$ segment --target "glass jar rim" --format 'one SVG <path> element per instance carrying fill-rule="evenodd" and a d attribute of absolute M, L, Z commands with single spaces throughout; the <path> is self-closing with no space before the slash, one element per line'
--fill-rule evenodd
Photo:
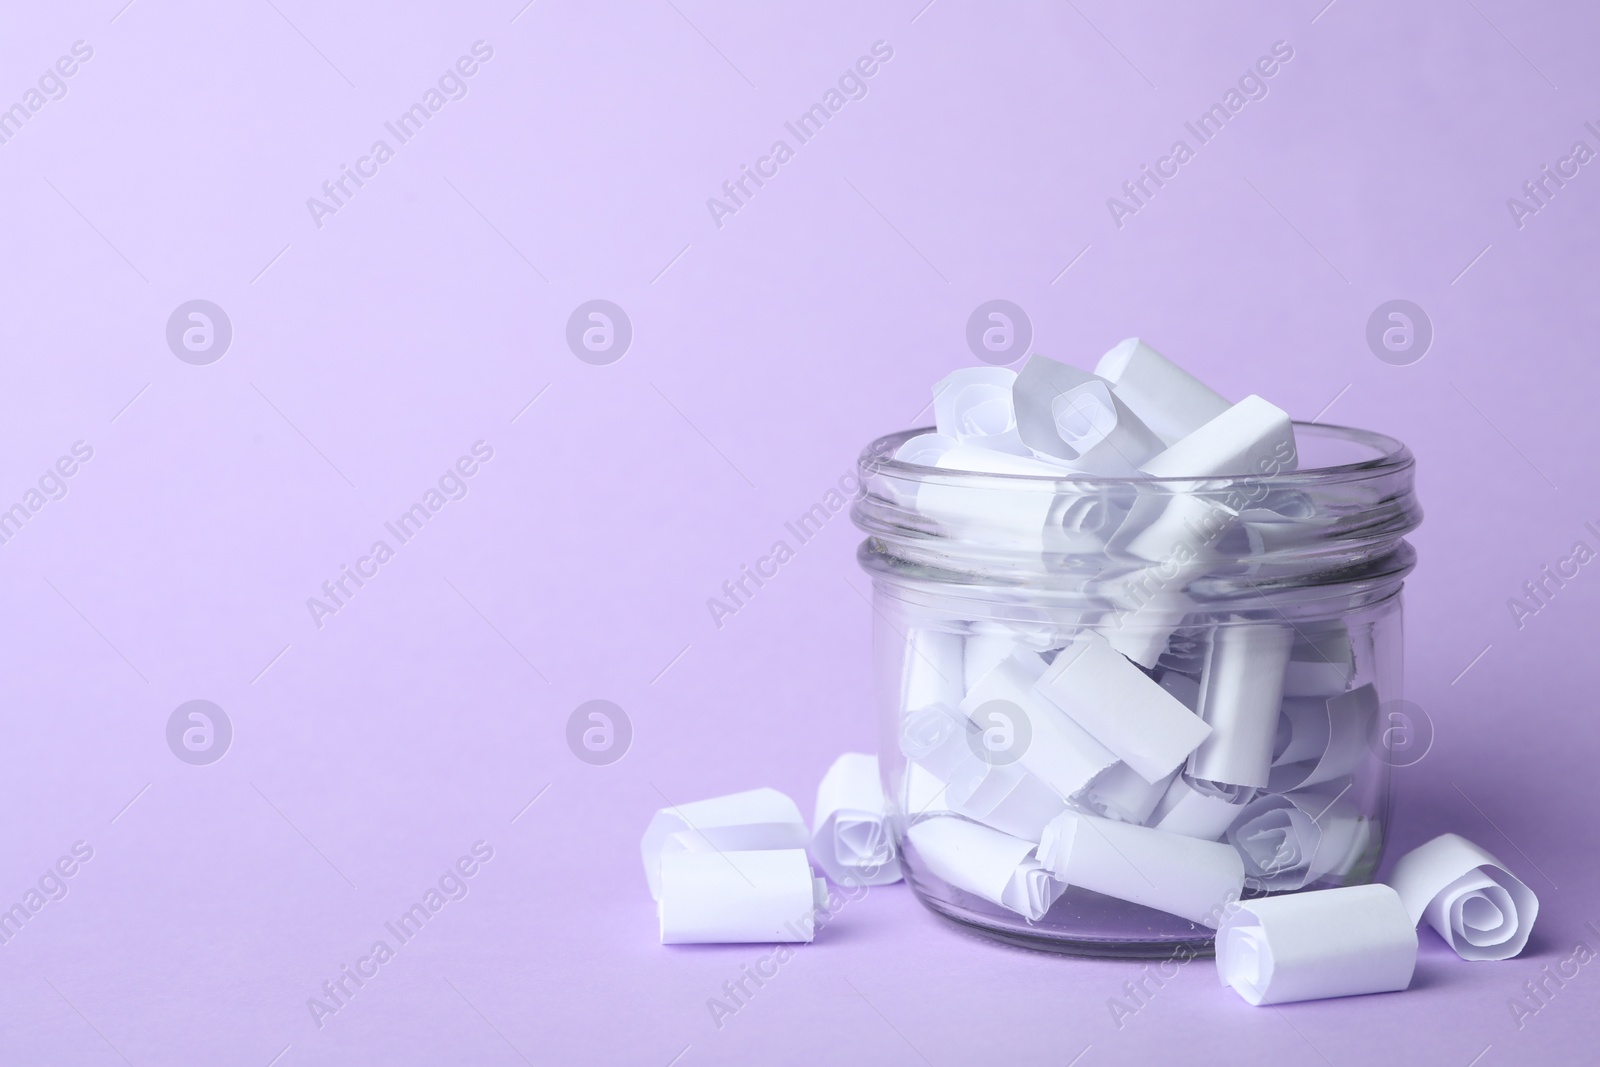
<path fill-rule="evenodd" d="M 1000 473 L 972 471 L 927 465 L 894 458 L 895 452 L 912 438 L 938 432 L 932 426 L 894 432 L 875 439 L 862 452 L 859 460 L 864 471 L 907 479 L 936 476 L 942 479 L 965 478 L 999 484 L 1032 485 L 1049 482 L 1077 484 L 1091 489 L 1112 486 L 1185 487 L 1200 481 L 1215 483 L 1234 479 L 1267 482 L 1276 488 L 1289 489 L 1323 486 L 1402 472 L 1415 465 L 1415 456 L 1402 441 L 1382 433 L 1342 425 L 1294 420 L 1292 424 L 1298 441 L 1306 437 L 1327 439 L 1369 450 L 1373 454 L 1366 459 L 1279 471 L 1244 471 L 1208 476 L 1154 477 L 1141 474 L 1133 476 L 1089 474 L 1064 468 L 1059 474 Z"/>

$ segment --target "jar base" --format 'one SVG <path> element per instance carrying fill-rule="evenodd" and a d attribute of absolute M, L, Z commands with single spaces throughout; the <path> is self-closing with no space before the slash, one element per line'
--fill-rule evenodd
<path fill-rule="evenodd" d="M 1077 936 L 1042 926 L 1031 926 L 1019 920 L 1012 924 L 989 914 L 972 912 L 916 891 L 913 883 L 914 894 L 921 903 L 937 916 L 962 929 L 987 939 L 1018 948 L 1081 958 L 1126 959 L 1212 958 L 1215 954 L 1214 937 L 1190 938 L 1163 936 L 1141 939 L 1123 936 L 1103 938 Z"/>

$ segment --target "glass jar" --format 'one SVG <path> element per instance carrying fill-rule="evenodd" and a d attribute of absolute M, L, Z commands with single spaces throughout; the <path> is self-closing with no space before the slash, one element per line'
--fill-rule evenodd
<path fill-rule="evenodd" d="M 1362 883 L 1373 877 L 1386 836 L 1391 765 L 1389 711 L 1402 696 L 1401 587 L 1416 554 L 1403 537 L 1420 522 L 1410 451 L 1393 438 L 1349 428 L 1296 423 L 1299 469 L 1200 481 L 1002 473 L 1014 466 L 1002 455 L 988 474 L 938 467 L 908 431 L 880 438 L 862 453 L 854 521 L 868 535 L 857 555 L 872 580 L 881 772 L 907 879 L 922 902 L 943 916 L 1002 940 L 1079 954 L 1155 957 L 1177 951 L 1208 952 L 1219 912 L 1205 895 L 1230 881 L 1247 896 Z"/>

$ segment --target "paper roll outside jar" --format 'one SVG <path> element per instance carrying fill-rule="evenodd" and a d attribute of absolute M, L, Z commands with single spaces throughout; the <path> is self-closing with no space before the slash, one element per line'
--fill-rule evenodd
<path fill-rule="evenodd" d="M 1240 382 L 1237 404 L 1147 344 L 1133 339 L 1108 353 L 1093 373 L 1037 352 L 1010 369 L 975 367 L 942 383 L 935 405 L 938 426 L 889 435 L 862 452 L 874 472 L 852 513 L 866 537 L 856 557 L 870 578 L 885 780 L 895 786 L 896 819 L 911 890 L 934 911 L 1011 941 L 1090 954 L 1162 955 L 1181 945 L 1203 952 L 1210 935 L 1193 880 L 1292 893 L 1369 879 L 1389 829 L 1390 772 L 1368 726 L 1375 707 L 1400 699 L 1400 588 L 1416 557 L 1404 539 L 1420 520 L 1410 453 L 1396 440 L 1354 429 L 1294 421 L 1271 401 L 1273 382 Z M 1461 929 L 1488 930 L 1495 892 L 1464 889 Z M 1152 886 L 1116 861 L 1102 838 L 1174 875 Z"/>

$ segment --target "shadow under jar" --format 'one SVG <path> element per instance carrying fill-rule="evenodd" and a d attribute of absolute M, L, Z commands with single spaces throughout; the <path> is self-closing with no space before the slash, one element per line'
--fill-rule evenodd
<path fill-rule="evenodd" d="M 1199 480 L 968 473 L 892 458 L 919 430 L 882 437 L 862 453 L 854 521 L 867 535 L 857 557 L 873 581 L 875 671 L 881 772 L 908 881 L 924 904 L 949 919 L 1013 944 L 1081 954 L 1155 957 L 1186 949 L 1208 953 L 1219 911 L 1200 915 L 1193 901 L 1238 854 L 1245 897 L 1370 882 L 1386 837 L 1391 766 L 1413 760 L 1402 698 L 1401 588 L 1416 556 L 1404 537 L 1420 523 L 1410 451 L 1393 438 L 1349 428 L 1296 422 L 1299 470 Z"/>

